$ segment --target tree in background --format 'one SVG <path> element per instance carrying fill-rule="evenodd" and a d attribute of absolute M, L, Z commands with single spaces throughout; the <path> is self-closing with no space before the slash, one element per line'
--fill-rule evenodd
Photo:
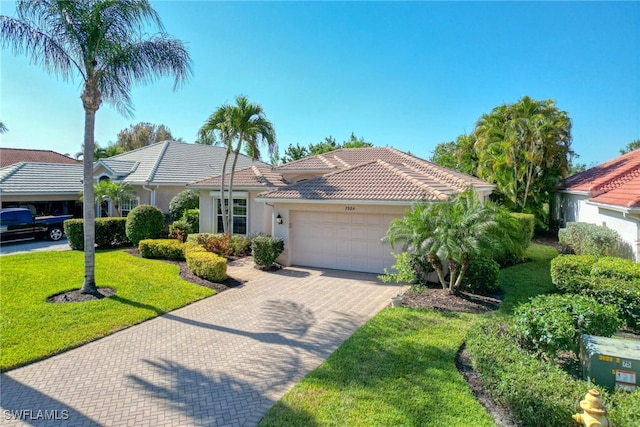
<path fill-rule="evenodd" d="M 469 135 L 461 135 L 457 137 L 456 141 L 446 142 L 436 145 L 432 154 L 430 161 L 444 167 L 472 175 L 476 174 L 478 161 L 474 148 L 476 140 L 473 134 Z"/>
<path fill-rule="evenodd" d="M 202 143 L 210 142 L 223 144 L 226 148 L 226 153 L 222 172 L 220 206 L 223 222 L 224 234 L 233 234 L 231 221 L 233 208 L 233 183 L 237 161 L 240 151 L 244 148 L 246 152 L 252 153 L 254 161 L 260 158 L 260 145 L 265 141 L 270 155 L 277 151 L 277 145 L 275 131 L 271 122 L 267 120 L 262 105 L 251 103 L 246 96 L 240 95 L 236 97 L 236 105 L 223 104 L 207 119 L 199 131 L 198 141 Z M 224 177 L 230 153 L 234 154 L 230 172 L 228 191 L 225 196 Z M 225 198 L 228 202 L 227 205 L 231 213 L 225 209 Z"/>
<path fill-rule="evenodd" d="M 94 149 L 93 160 L 96 161 L 102 158 L 106 158 L 111 157 L 125 152 L 113 143 L 109 143 L 106 147 L 102 147 L 96 140 L 94 143 Z M 84 153 L 84 146 L 82 143 L 81 147 L 81 151 L 77 152 L 74 157 L 78 160 L 83 159 Z"/>
<path fill-rule="evenodd" d="M 349 139 L 345 140 L 342 144 L 338 144 L 334 137 L 329 136 L 319 143 L 310 143 L 307 147 L 301 146 L 298 142 L 296 145 L 290 144 L 284 152 L 284 156 L 279 160 L 283 163 L 287 163 L 310 156 L 317 155 L 343 148 L 358 148 L 373 147 L 373 143 L 365 141 L 363 137 L 358 137 L 352 132 Z"/>
<path fill-rule="evenodd" d="M 631 142 L 624 148 L 620 150 L 620 154 L 623 155 L 640 148 L 640 139 L 638 139 Z"/>
<path fill-rule="evenodd" d="M 5 123 L 0 121 L 0 134 L 4 134 L 4 133 L 8 132 L 8 129 Z"/>
<path fill-rule="evenodd" d="M 83 79 L 81 98 L 85 113 L 83 171 L 83 193 L 88 200 L 94 200 L 93 183 L 93 165 L 95 116 L 103 101 L 113 105 L 123 114 L 132 115 L 131 87 L 134 83 L 149 83 L 159 76 L 175 76 L 174 89 L 187 78 L 190 72 L 190 58 L 182 42 L 170 37 L 165 33 L 160 19 L 147 0 L 91 1 L 82 2 L 53 0 L 19 0 L 16 5 L 17 17 L 0 16 L 0 35 L 2 48 L 11 48 L 14 54 L 25 54 L 36 64 L 66 80 L 77 74 Z M 83 203 L 84 229 L 84 281 L 81 292 L 86 293 L 96 293 L 95 274 L 95 208 L 93 203 Z M 145 32 L 151 30 L 148 24 L 155 25 L 159 32 L 150 36 Z"/>
<path fill-rule="evenodd" d="M 125 152 L 144 147 L 159 142 L 171 140 L 175 140 L 169 128 L 163 124 L 159 125 L 155 125 L 147 122 L 140 122 L 134 125 L 130 125 L 129 128 L 121 130 L 117 136 L 117 140 L 115 144 L 122 152 Z"/>

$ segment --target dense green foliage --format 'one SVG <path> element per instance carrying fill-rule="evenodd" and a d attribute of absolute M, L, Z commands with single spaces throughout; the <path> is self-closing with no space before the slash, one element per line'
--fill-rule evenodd
<path fill-rule="evenodd" d="M 482 256 L 493 256 L 497 253 L 504 253 L 520 245 L 521 236 L 516 219 L 503 209 L 490 202 L 481 202 L 473 189 L 468 189 L 463 192 L 453 195 L 447 200 L 435 203 L 418 203 L 400 219 L 392 221 L 384 241 L 395 247 L 396 243 L 403 243 L 402 250 L 431 264 L 437 273 L 441 286 L 453 294 L 459 290 L 472 259 Z M 447 271 L 449 277 L 447 282 L 446 277 Z"/>
<path fill-rule="evenodd" d="M 148 205 L 141 205 L 134 208 L 129 214 L 126 219 L 126 234 L 133 245 L 137 246 L 140 240 L 147 239 L 154 239 L 164 237 L 165 221 L 164 215 L 160 209 L 154 206 Z"/>
<path fill-rule="evenodd" d="M 566 294 L 568 295 L 544 295 L 536 297 L 532 301 L 517 308 L 515 312 L 516 325 L 522 337 L 522 341 L 527 348 L 535 352 L 541 352 L 552 360 L 559 350 L 572 351 L 578 358 L 580 345 L 581 335 L 585 334 L 611 337 L 621 325 L 614 305 L 604 305 L 591 297 L 580 295 Z"/>
<path fill-rule="evenodd" d="M 619 258 L 609 257 L 597 258 L 592 256 L 564 255 L 553 260 L 551 264 L 551 273 L 554 284 L 563 292 L 583 294 L 593 296 L 602 304 L 611 304 L 615 305 L 619 316 L 629 328 L 640 331 L 640 265 L 632 261 Z"/>
<path fill-rule="evenodd" d="M 434 310 L 402 309 L 384 309 L 354 333 L 316 369 L 303 378 L 278 402 L 269 410 L 260 423 L 261 427 L 279 426 L 296 427 L 325 426 L 410 426 L 487 427 L 496 425 L 474 396 L 456 367 L 455 358 L 463 339 L 465 329 L 477 319 L 473 315 L 461 313 L 441 313 Z M 345 328 L 341 321 L 336 327 Z"/>
<path fill-rule="evenodd" d="M 193 209 L 186 209 L 183 213 L 181 219 L 189 224 L 191 228 L 191 232 L 195 233 L 199 233 L 199 211 L 198 207 Z"/>
<path fill-rule="evenodd" d="M 187 265 L 193 274 L 199 277 L 215 282 L 223 282 L 227 277 L 226 273 L 227 267 L 227 261 L 225 258 L 213 253 L 196 251 L 191 250 L 185 253 Z"/>
<path fill-rule="evenodd" d="M 598 257 L 608 256 L 615 257 L 631 258 L 633 253 L 631 247 L 621 239 L 621 237 L 616 231 L 600 225 L 576 222 L 570 222 L 566 224 L 566 228 L 560 229 L 558 233 L 559 242 L 563 248 L 563 253 L 574 253 L 580 255 L 590 255 Z"/>
<path fill-rule="evenodd" d="M 481 255 L 471 259 L 469 266 L 462 281 L 461 288 L 466 291 L 479 294 L 493 294 L 499 289 L 498 284 L 498 279 L 500 271 L 500 265 L 490 257 Z"/>
<path fill-rule="evenodd" d="M 7 255 L 2 257 L 2 303 L 0 321 L 0 329 L 2 333 L 2 350 L 0 354 L 0 370 L 11 369 L 73 348 L 214 294 L 213 290 L 184 281 L 179 276 L 179 267 L 169 263 L 132 256 L 123 250 L 97 252 L 96 279 L 99 287 L 111 287 L 117 291 L 114 295 L 99 300 L 71 303 L 54 304 L 46 302 L 49 296 L 73 289 L 78 289 L 82 283 L 84 254 L 76 251 L 37 252 L 26 254 Z"/>
<path fill-rule="evenodd" d="M 138 248 L 141 256 L 145 258 L 166 259 L 181 261 L 185 259 L 185 253 L 183 243 L 175 239 L 144 239 L 139 242 Z"/>
<path fill-rule="evenodd" d="M 236 257 L 240 257 L 250 255 L 251 251 L 251 243 L 252 241 L 250 237 L 242 235 L 232 235 L 230 242 L 232 250 L 232 255 Z"/>
<path fill-rule="evenodd" d="M 363 137 L 358 137 L 352 132 L 349 139 L 340 144 L 331 136 L 325 137 L 326 138 L 318 143 L 311 143 L 306 146 L 302 146 L 298 143 L 289 145 L 284 151 L 284 155 L 278 161 L 282 163 L 287 163 L 307 157 L 321 154 L 343 148 L 364 148 L 373 146 L 372 142 L 366 142 Z"/>
<path fill-rule="evenodd" d="M 120 131 L 117 136 L 117 140 L 114 145 L 119 151 L 124 152 L 130 151 L 160 142 L 167 141 L 172 141 L 176 140 L 171 133 L 170 129 L 163 124 L 157 125 L 147 122 L 138 122 L 140 123 L 130 125 L 129 127 Z"/>
<path fill-rule="evenodd" d="M 173 221 L 181 219 L 185 211 L 192 209 L 199 209 L 199 192 L 189 189 L 182 191 L 172 198 L 169 205 L 169 215 Z"/>
<path fill-rule="evenodd" d="M 132 245 L 126 234 L 126 218 L 118 217 L 110 217 L 108 218 L 97 218 L 95 221 L 95 242 L 97 249 L 104 249 L 115 248 Z M 70 246 L 73 250 L 84 250 L 84 234 L 83 227 L 84 223 L 83 219 L 73 219 L 64 221 L 64 227 L 68 242 Z"/>
<path fill-rule="evenodd" d="M 624 148 L 620 150 L 620 154 L 623 155 L 640 148 L 640 139 L 636 139 L 628 144 Z"/>
<path fill-rule="evenodd" d="M 282 239 L 270 236 L 257 236 L 252 241 L 251 245 L 254 261 L 257 265 L 264 269 L 267 269 L 273 265 L 279 256 L 284 250 L 284 242 Z"/>

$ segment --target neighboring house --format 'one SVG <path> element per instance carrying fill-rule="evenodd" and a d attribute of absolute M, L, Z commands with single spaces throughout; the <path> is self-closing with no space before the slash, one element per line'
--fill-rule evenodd
<path fill-rule="evenodd" d="M 49 150 L 26 149 L 8 148 L 0 148 L 0 169 L 10 165 L 22 162 L 48 163 L 65 164 L 81 164 L 82 162 L 65 155 Z"/>
<path fill-rule="evenodd" d="M 127 182 L 131 184 L 136 194 L 136 198 L 128 203 L 123 203 L 121 207 L 123 215 L 139 204 L 150 204 L 158 207 L 164 212 L 168 212 L 170 200 L 181 191 L 185 190 L 188 183 L 221 173 L 226 150 L 221 147 L 166 141 L 144 147 L 112 157 L 98 160 L 94 164 L 94 181 L 111 180 L 115 182 Z M 64 202 L 64 204 L 45 211 L 38 209 L 38 213 L 71 213 L 78 217 L 82 217 L 82 208 L 79 200 L 82 189 L 83 168 L 82 163 L 64 164 L 23 162 L 0 169 L 0 195 L 3 207 L 46 201 Z M 253 165 L 261 167 L 267 166 L 264 162 L 254 161 L 248 156 L 240 155 L 237 164 L 238 169 Z M 96 212 L 96 216 L 107 216 L 115 214 L 109 203 L 105 203 Z M 229 165 L 234 159 L 230 156 Z"/>
<path fill-rule="evenodd" d="M 395 149 L 387 148 L 372 148 L 342 149 L 292 162 L 275 168 L 247 168 L 236 172 L 234 182 L 234 207 L 233 216 L 234 232 L 245 234 L 260 232 L 280 237 L 285 241 L 285 251 L 278 260 L 285 265 L 297 265 L 379 273 L 395 264 L 391 246 L 381 244 L 380 239 L 385 235 L 392 220 L 403 217 L 406 210 L 417 200 L 438 202 L 446 199 L 452 194 L 472 186 L 484 200 L 496 186 L 471 176 L 447 169 Z M 219 218 L 220 176 L 190 184 L 190 188 L 200 190 L 200 232 L 222 232 Z"/>
<path fill-rule="evenodd" d="M 17 149 L 13 148 L 0 148 L 0 195 L 1 207 L 27 207 L 35 214 L 41 215 L 58 214 L 72 214 L 80 217 L 82 211 L 79 194 L 82 188 L 82 163 L 69 157 L 50 150 Z"/>
<path fill-rule="evenodd" d="M 556 216 L 562 225 L 568 222 L 582 222 L 605 226 L 618 232 L 624 241 L 632 247 L 636 261 L 640 263 L 640 148 L 609 161 L 567 178 L 565 182 L 560 189 L 560 194 Z"/>
<path fill-rule="evenodd" d="M 122 205 L 123 215 L 138 204 L 150 204 L 158 207 L 164 212 L 168 212 L 171 199 L 180 192 L 186 189 L 186 184 L 217 174 L 221 173 L 226 149 L 222 147 L 184 143 L 172 141 L 164 141 L 111 157 L 98 160 L 94 166 L 94 179 L 99 180 L 109 179 L 115 182 L 128 182 L 133 188 L 137 195 L 137 199 L 128 204 Z M 237 163 L 237 168 L 243 168 L 249 166 L 266 166 L 265 162 L 253 161 L 250 157 L 240 154 Z M 229 157 L 229 168 L 233 159 L 233 155 Z"/>

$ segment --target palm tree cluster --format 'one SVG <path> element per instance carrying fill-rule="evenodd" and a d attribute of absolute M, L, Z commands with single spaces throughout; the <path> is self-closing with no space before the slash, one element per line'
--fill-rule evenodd
<path fill-rule="evenodd" d="M 430 203 L 417 203 L 403 218 L 392 221 L 387 234 L 382 241 L 395 245 L 401 242 L 403 251 L 418 257 L 432 265 L 443 288 L 453 294 L 458 292 L 465 274 L 473 258 L 482 255 L 491 255 L 507 250 L 518 235 L 517 224 L 507 211 L 491 202 L 482 202 L 473 189 L 469 188 L 463 192 L 452 195 L 448 200 Z"/>
<path fill-rule="evenodd" d="M 159 17 L 147 0 L 21 0 L 16 3 L 17 18 L 0 15 L 0 46 L 11 49 L 14 54 L 23 54 L 31 58 L 32 63 L 42 66 L 45 70 L 68 80 L 74 76 L 79 76 L 83 82 L 81 98 L 85 112 L 83 168 L 84 179 L 83 192 L 86 200 L 93 200 L 93 169 L 95 116 L 103 101 L 115 106 L 117 110 L 126 115 L 132 115 L 131 87 L 136 83 L 148 83 L 160 76 L 174 76 L 174 90 L 190 76 L 190 62 L 189 55 L 182 42 L 167 35 Z M 95 280 L 95 206 L 91 203 L 83 203 L 84 226 L 85 270 L 82 292 L 89 293 L 97 292 Z M 157 33 L 147 37 L 150 26 L 157 28 Z"/>
<path fill-rule="evenodd" d="M 224 234 L 232 234 L 231 224 L 233 205 L 233 182 L 238 155 L 243 148 L 255 160 L 260 159 L 260 146 L 263 142 L 267 145 L 269 154 L 272 155 L 277 152 L 277 145 L 275 131 L 272 123 L 266 118 L 262 105 L 251 103 L 246 96 L 240 95 L 236 97 L 236 105 L 223 104 L 212 113 L 199 130 L 198 143 L 212 145 L 223 145 L 226 150 L 222 169 L 220 189 L 220 208 L 223 220 Z M 225 176 L 229 158 L 233 152 L 233 157 L 228 186 L 225 194 Z"/>

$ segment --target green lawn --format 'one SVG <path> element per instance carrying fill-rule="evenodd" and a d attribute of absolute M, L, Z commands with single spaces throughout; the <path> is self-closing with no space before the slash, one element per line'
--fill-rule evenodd
<path fill-rule="evenodd" d="M 213 290 L 189 283 L 179 278 L 179 267 L 165 262 L 134 257 L 122 250 L 100 252 L 96 253 L 96 282 L 99 287 L 113 287 L 117 293 L 111 297 L 95 301 L 54 304 L 45 302 L 48 296 L 81 287 L 83 279 L 83 252 L 76 251 L 60 252 L 45 252 L 4 256 L 0 260 L 1 301 L 0 310 L 0 369 L 4 371 L 59 353 L 214 294 Z"/>
<path fill-rule="evenodd" d="M 475 315 L 412 309 L 387 309 L 382 311 L 347 340 L 319 367 L 308 375 L 270 409 L 259 426 L 436 426 L 495 426 L 494 422 L 477 401 L 455 366 L 455 356 L 470 325 L 482 318 Z M 514 266 L 501 271 L 500 284 L 505 296 L 500 315 L 509 315 L 515 306 L 540 293 L 553 291 L 549 270 L 549 262 L 557 253 L 554 248 L 532 244 L 527 253 L 530 262 Z"/>

